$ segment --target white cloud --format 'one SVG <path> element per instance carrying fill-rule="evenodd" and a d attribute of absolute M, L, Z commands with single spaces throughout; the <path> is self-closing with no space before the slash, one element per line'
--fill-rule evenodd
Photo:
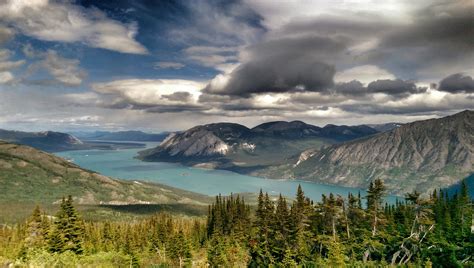
<path fill-rule="evenodd" d="M 325 15 L 338 15 L 342 13 L 347 16 L 359 14 L 382 14 L 387 19 L 402 21 L 407 18 L 407 11 L 411 8 L 407 5 L 410 1 L 392 0 L 381 1 L 375 0 L 334 0 L 330 1 L 324 0 L 309 0 L 277 1 L 277 2 L 262 0 L 244 0 L 244 3 L 248 5 L 258 12 L 263 18 L 263 23 L 268 29 L 273 30 L 277 29 L 295 20 L 303 18 L 315 17 Z"/>
<path fill-rule="evenodd" d="M 204 107 L 197 101 L 201 94 L 200 90 L 204 85 L 203 83 L 189 80 L 155 79 L 126 79 L 102 83 L 96 83 L 92 85 L 92 89 L 97 95 L 98 99 L 96 102 L 98 106 L 121 109 L 132 109 L 145 110 L 149 112 L 167 112 L 171 111 L 176 112 L 192 110 L 199 110 Z"/>
<path fill-rule="evenodd" d="M 0 61 L 0 71 L 4 71 L 9 70 L 20 67 L 20 66 L 24 64 L 26 62 L 23 60 L 20 60 L 16 61 Z"/>
<path fill-rule="evenodd" d="M 86 72 L 80 68 L 80 61 L 76 59 L 71 59 L 65 58 L 59 55 L 55 50 L 49 50 L 44 53 L 40 53 L 43 59 L 30 65 L 28 69 L 28 75 L 32 76 L 32 74 L 42 70 L 46 70 L 56 81 L 61 83 L 67 86 L 79 86 L 83 80 L 86 76 Z"/>
<path fill-rule="evenodd" d="M 10 82 L 14 80 L 14 77 L 11 72 L 0 72 L 0 84 L 4 84 Z"/>
<path fill-rule="evenodd" d="M 125 24 L 107 17 L 106 14 L 95 8 L 84 8 L 73 4 L 69 2 L 60 2 L 44 0 L 21 1 L 15 0 L 5 0 L 0 6 L 0 21 L 7 23 L 20 30 L 23 34 L 31 36 L 41 40 L 65 42 L 81 42 L 92 47 L 107 49 L 124 53 L 141 54 L 147 54 L 147 49 L 134 39 L 139 29 L 135 23 Z"/>
<path fill-rule="evenodd" d="M 10 59 L 13 54 L 11 50 L 5 49 L 0 49 L 0 84 L 4 84 L 6 83 L 13 82 L 15 78 L 14 74 L 11 71 L 23 65 L 25 62 L 24 60 L 12 61 Z"/>
<path fill-rule="evenodd" d="M 395 79 L 396 77 L 388 71 L 374 65 L 363 65 L 341 71 L 336 73 L 335 78 L 335 82 L 349 82 L 353 80 L 357 80 L 367 85 L 369 83 L 376 80 L 383 79 Z"/>

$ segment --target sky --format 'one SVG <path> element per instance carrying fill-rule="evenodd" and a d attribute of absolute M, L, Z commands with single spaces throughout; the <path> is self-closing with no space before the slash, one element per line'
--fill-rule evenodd
<path fill-rule="evenodd" d="M 350 125 L 391 122 L 405 122 L 444 116 L 474 107 L 474 1 L 470 0 L 315 0 L 167 1 L 163 0 L 107 1 L 0 0 L 0 128 L 30 131 L 126 130 L 133 129 L 155 132 L 181 130 L 200 124 L 219 122 L 235 122 L 251 127 L 263 122 L 281 120 L 301 120 L 321 127 L 329 123 Z"/>

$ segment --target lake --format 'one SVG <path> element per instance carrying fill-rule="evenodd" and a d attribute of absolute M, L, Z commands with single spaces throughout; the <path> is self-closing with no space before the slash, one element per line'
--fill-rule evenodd
<path fill-rule="evenodd" d="M 71 160 L 76 164 L 83 168 L 98 172 L 104 175 L 127 180 L 141 180 L 155 182 L 199 193 L 213 196 L 219 194 L 227 195 L 231 193 L 240 193 L 247 192 L 256 193 L 261 189 L 271 194 L 281 194 L 293 197 L 300 183 L 306 195 L 316 201 L 321 200 L 321 195 L 330 193 L 342 195 L 345 198 L 349 192 L 356 194 L 360 191 L 363 196 L 365 191 L 361 189 L 322 184 L 309 182 L 290 180 L 276 180 L 266 179 L 238 174 L 231 171 L 203 169 L 183 166 L 179 164 L 160 162 L 144 162 L 134 158 L 142 148 L 136 148 L 132 149 L 106 150 L 86 150 L 68 151 L 57 153 L 55 155 Z M 154 142 L 148 142 L 145 147 L 149 148 L 157 146 L 160 143 Z M 390 203 L 394 202 L 396 198 L 392 196 L 387 198 Z"/>

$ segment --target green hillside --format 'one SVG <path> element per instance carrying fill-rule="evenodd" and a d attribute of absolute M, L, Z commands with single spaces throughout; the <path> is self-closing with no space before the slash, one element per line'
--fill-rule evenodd
<path fill-rule="evenodd" d="M 125 181 L 108 177 L 83 169 L 76 165 L 56 156 L 25 146 L 0 141 L 0 183 L 1 187 L 0 204 L 0 222 L 15 215 L 19 217 L 17 212 L 11 213 L 14 207 L 23 208 L 29 213 L 32 206 L 37 203 L 47 207 L 58 203 L 63 196 L 72 195 L 76 203 L 83 207 L 96 210 L 98 206 L 106 211 L 115 208 L 122 210 L 127 206 L 143 206 L 159 209 L 165 207 L 203 207 L 212 200 L 207 196 L 198 194 L 163 185 L 138 181 Z M 138 209 L 143 214 L 143 210 Z"/>

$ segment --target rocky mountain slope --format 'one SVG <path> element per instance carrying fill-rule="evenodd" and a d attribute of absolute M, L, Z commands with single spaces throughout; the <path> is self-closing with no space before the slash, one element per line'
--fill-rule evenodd
<path fill-rule="evenodd" d="M 155 161 L 178 162 L 194 165 L 199 164 L 205 164 L 210 167 L 229 169 L 245 173 L 271 165 L 278 165 L 284 162 L 289 158 L 307 149 L 370 135 L 377 133 L 374 129 L 364 126 L 339 126 L 329 125 L 323 128 L 296 121 L 291 122 L 277 121 L 262 124 L 250 129 L 242 125 L 230 123 L 220 123 L 197 126 L 183 132 L 170 134 L 158 147 L 140 152 L 139 158 L 148 161 Z"/>
<path fill-rule="evenodd" d="M 393 192 L 400 193 L 415 190 L 425 192 L 440 187 L 447 187 L 474 173 L 474 111 L 465 111 L 454 115 L 438 119 L 419 121 L 403 125 L 390 131 L 374 135 L 369 137 L 330 146 L 305 151 L 290 164 L 267 170 L 259 175 L 276 178 L 293 178 L 358 187 L 366 187 L 370 181 L 376 178 L 382 178 Z"/>
<path fill-rule="evenodd" d="M 0 141 L 0 181 L 1 189 L 0 204 L 17 203 L 36 203 L 51 204 L 57 202 L 64 196 L 72 195 L 78 204 L 107 204 L 111 205 L 132 204 L 205 204 L 211 201 L 209 197 L 202 195 L 162 185 L 140 181 L 128 181 L 115 179 L 82 169 L 78 166 L 63 159 L 27 146 L 19 145 Z"/>

